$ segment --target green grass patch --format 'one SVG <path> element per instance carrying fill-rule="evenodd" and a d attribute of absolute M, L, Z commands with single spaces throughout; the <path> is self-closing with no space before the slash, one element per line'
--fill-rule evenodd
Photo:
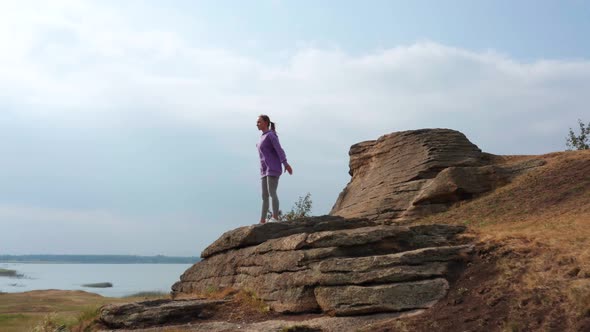
<path fill-rule="evenodd" d="M 23 314 L 17 313 L 19 314 L 0 314 L 0 331 L 5 332 L 13 332 L 30 331 L 31 327 L 38 321 L 38 317 L 34 315 Z"/>
<path fill-rule="evenodd" d="M 0 324 L 4 324 L 11 321 L 15 320 L 24 319 L 26 318 L 26 316 L 22 314 L 0 314 Z"/>

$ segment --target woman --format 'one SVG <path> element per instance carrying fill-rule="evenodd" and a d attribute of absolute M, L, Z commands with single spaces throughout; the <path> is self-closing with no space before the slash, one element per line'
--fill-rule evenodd
<path fill-rule="evenodd" d="M 286 173 L 292 174 L 292 168 L 287 162 L 286 155 L 279 142 L 278 136 L 275 131 L 276 129 L 275 123 L 270 121 L 270 118 L 266 115 L 259 115 L 257 122 L 257 127 L 262 133 L 259 143 L 256 145 L 260 156 L 262 185 L 262 197 L 263 201 L 260 221 L 261 225 L 265 223 L 269 208 L 269 196 L 272 197 L 272 216 L 271 221 L 276 221 L 279 217 L 279 202 L 277 194 L 277 190 L 279 178 L 282 173 L 282 165 L 284 165 Z"/>

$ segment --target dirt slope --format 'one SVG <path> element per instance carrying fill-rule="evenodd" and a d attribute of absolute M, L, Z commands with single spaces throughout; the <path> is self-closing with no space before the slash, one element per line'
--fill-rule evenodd
<path fill-rule="evenodd" d="M 573 151 L 542 155 L 547 164 L 482 197 L 458 205 L 446 212 L 422 219 L 418 223 L 442 223 L 467 225 L 480 242 L 478 254 L 475 260 L 455 283 L 446 299 L 438 303 L 434 309 L 399 326 L 380 326 L 383 331 L 590 331 L 590 151 Z M 530 158 L 526 156 L 500 157 L 499 162 Z"/>

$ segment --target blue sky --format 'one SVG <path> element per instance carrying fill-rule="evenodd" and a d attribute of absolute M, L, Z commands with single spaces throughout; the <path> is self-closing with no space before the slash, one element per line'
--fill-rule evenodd
<path fill-rule="evenodd" d="M 282 176 L 279 188 L 282 209 L 289 210 L 298 197 L 310 192 L 314 203 L 313 214 L 327 214 L 348 180 L 348 149 L 352 144 L 395 131 L 439 127 L 459 130 L 486 152 L 498 154 L 539 154 L 563 150 L 568 129 L 577 126 L 578 117 L 589 122 L 590 46 L 586 41 L 590 28 L 590 4 L 584 1 L 273 1 L 60 1 L 44 2 L 5 2 L 0 5 L 0 154 L 0 225 L 3 229 L 0 253 L 195 255 L 225 231 L 257 222 L 260 204 L 255 118 L 263 112 L 277 123 L 279 135 L 295 174 Z"/>

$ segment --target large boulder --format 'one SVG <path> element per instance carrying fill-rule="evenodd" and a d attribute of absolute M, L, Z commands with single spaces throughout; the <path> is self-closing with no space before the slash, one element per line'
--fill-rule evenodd
<path fill-rule="evenodd" d="M 363 142 L 353 145 L 349 150 L 351 180 L 340 194 L 329 214 L 350 218 L 367 218 L 373 221 L 386 222 L 409 221 L 431 214 L 445 211 L 455 202 L 480 195 L 508 182 L 515 175 L 544 164 L 543 160 L 530 160 L 510 164 L 494 165 L 495 156 L 483 152 L 458 131 L 446 129 L 424 129 L 387 134 L 376 140 Z"/>
<path fill-rule="evenodd" d="M 473 248 L 462 235 L 465 228 L 461 226 L 436 225 L 406 226 L 377 224 L 366 219 L 349 220 L 340 217 L 325 216 L 300 219 L 296 221 L 242 227 L 226 233 L 217 241 L 204 251 L 204 259 L 187 270 L 173 286 L 173 295 L 204 294 L 216 289 L 231 288 L 248 290 L 267 303 L 275 312 L 288 313 L 321 312 L 338 315 L 398 311 L 428 307 L 445 295 L 448 285 L 445 281 L 453 267 L 467 260 Z M 368 296 L 369 302 L 357 298 L 362 307 L 350 308 L 345 303 L 356 295 Z M 424 296 L 416 296 L 412 303 L 408 298 L 408 292 L 415 291 Z M 399 301 L 384 298 L 392 294 L 399 294 Z M 334 292 L 339 294 L 340 298 L 330 298 Z"/>

